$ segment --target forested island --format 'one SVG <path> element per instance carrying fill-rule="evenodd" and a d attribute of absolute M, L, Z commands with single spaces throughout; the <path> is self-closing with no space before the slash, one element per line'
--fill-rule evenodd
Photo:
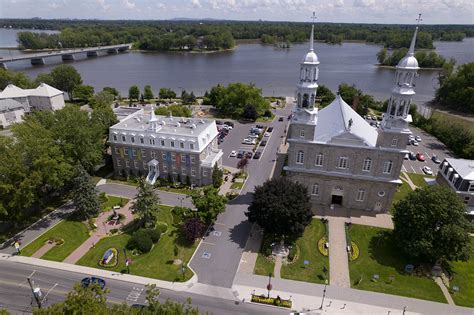
<path fill-rule="evenodd" d="M 453 68 L 456 62 L 452 57 L 449 61 L 445 58 L 434 51 L 427 52 L 422 50 L 415 52 L 415 56 L 418 62 L 420 68 L 428 68 L 441 69 L 446 67 Z M 396 49 L 391 52 L 389 52 L 386 48 L 382 48 L 377 55 L 377 59 L 380 65 L 393 67 L 397 65 L 400 60 L 406 56 L 408 49 L 404 48 Z"/>
<path fill-rule="evenodd" d="M 133 43 L 135 49 L 150 50 L 216 50 L 233 48 L 236 40 L 260 39 L 264 43 L 285 43 L 304 42 L 308 40 L 309 23 L 252 21 L 218 21 L 214 20 L 188 21 L 173 20 L 169 21 L 100 20 L 54 20 L 32 19 L 0 19 L 0 27 L 22 29 L 59 30 L 60 34 L 40 34 L 22 31 L 19 35 L 19 49 L 46 49 L 77 47 L 85 47 L 125 43 Z M 381 44 L 388 48 L 409 47 L 414 25 L 365 24 L 331 23 L 316 23 L 315 28 L 315 40 L 324 41 L 330 43 L 340 43 L 347 40 Z M 464 37 L 474 37 L 474 25 L 423 25 L 417 39 L 417 48 L 433 49 L 433 40 L 462 41 Z"/>

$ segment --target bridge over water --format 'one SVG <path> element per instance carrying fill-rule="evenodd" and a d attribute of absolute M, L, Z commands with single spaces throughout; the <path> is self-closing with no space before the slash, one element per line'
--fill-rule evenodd
<path fill-rule="evenodd" d="M 84 48 L 68 49 L 57 51 L 42 52 L 38 53 L 27 54 L 0 59 L 0 68 L 7 69 L 7 63 L 10 63 L 22 60 L 31 60 L 31 65 L 44 65 L 46 58 L 61 56 L 62 60 L 65 61 L 75 60 L 75 55 L 80 54 L 86 54 L 86 56 L 90 58 L 99 56 L 99 52 L 104 52 L 107 54 L 116 54 L 127 51 L 131 48 L 132 44 L 121 44 L 119 45 L 114 45 Z"/>

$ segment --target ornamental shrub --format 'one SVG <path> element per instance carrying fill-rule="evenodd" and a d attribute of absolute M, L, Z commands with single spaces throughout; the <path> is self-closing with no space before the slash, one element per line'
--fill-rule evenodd
<path fill-rule="evenodd" d="M 138 229 L 133 235 L 127 243 L 126 248 L 130 250 L 136 249 L 143 253 L 146 253 L 150 251 L 154 243 L 158 242 L 160 237 L 161 233 L 153 229 Z"/>

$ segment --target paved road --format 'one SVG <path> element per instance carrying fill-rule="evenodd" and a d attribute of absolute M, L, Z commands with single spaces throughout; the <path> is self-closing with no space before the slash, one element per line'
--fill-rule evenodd
<path fill-rule="evenodd" d="M 0 245 L 0 252 L 10 254 L 17 252 L 13 246 L 16 241 L 20 242 L 22 247 L 27 245 L 47 230 L 56 224 L 73 211 L 74 211 L 74 206 L 70 203 L 66 203 L 48 215 L 39 220 L 28 228 L 23 231 L 19 232 L 17 235 Z"/>
<path fill-rule="evenodd" d="M 190 265 L 198 277 L 199 283 L 223 287 L 231 287 L 248 237 L 251 226 L 244 214 L 252 200 L 252 193 L 256 185 L 260 185 L 269 178 L 271 172 L 275 162 L 277 148 L 283 139 L 286 123 L 286 116 L 289 114 L 289 109 L 277 111 L 277 113 L 285 116 L 285 122 L 279 122 L 277 117 L 270 125 L 274 127 L 273 133 L 260 160 L 251 160 L 248 166 L 249 177 L 239 197 L 229 202 L 224 213 L 220 214 L 210 232 L 203 240 L 197 249 Z M 237 158 L 228 158 L 229 153 L 237 147 L 248 132 L 250 125 L 244 125 L 236 124 L 235 127 L 221 145 L 224 152 L 223 165 L 236 166 Z"/>
<path fill-rule="evenodd" d="M 31 312 L 32 295 L 26 279 L 35 269 L 36 271 L 32 278 L 37 286 L 39 284 L 44 294 L 57 283 L 57 286 L 51 291 L 45 304 L 43 305 L 48 306 L 64 299 L 65 294 L 73 288 L 74 284 L 87 275 L 34 266 L 23 264 L 0 261 L 0 308 L 6 308 L 15 313 Z M 287 314 L 288 312 L 283 311 L 273 308 L 245 303 L 236 303 L 235 301 L 182 292 L 176 292 L 164 289 L 160 289 L 160 300 L 171 299 L 175 301 L 184 302 L 189 296 L 192 300 L 193 306 L 197 306 L 201 312 L 207 312 L 215 314 Z M 135 284 L 113 279 L 106 279 L 106 286 L 110 291 L 108 298 L 109 303 L 145 304 L 145 287 L 140 284 Z"/>

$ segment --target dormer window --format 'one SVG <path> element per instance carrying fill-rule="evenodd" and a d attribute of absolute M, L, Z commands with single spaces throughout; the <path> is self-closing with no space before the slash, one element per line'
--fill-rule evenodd
<path fill-rule="evenodd" d="M 122 141 L 125 142 L 126 142 L 126 138 L 125 135 L 122 135 Z"/>
<path fill-rule="evenodd" d="M 300 129 L 300 137 L 303 138 L 305 137 L 305 130 L 304 129 Z"/>
<path fill-rule="evenodd" d="M 113 140 L 116 141 L 117 141 L 117 135 L 113 135 Z"/>
<path fill-rule="evenodd" d="M 165 146 L 165 140 L 161 140 L 161 146 Z"/>

